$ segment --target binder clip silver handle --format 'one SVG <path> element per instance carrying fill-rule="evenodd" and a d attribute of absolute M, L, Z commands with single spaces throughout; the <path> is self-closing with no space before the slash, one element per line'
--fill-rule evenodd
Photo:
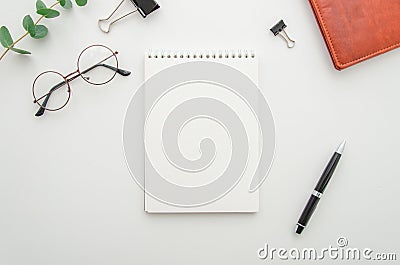
<path fill-rule="evenodd" d="M 270 29 L 272 33 L 276 36 L 278 35 L 284 39 L 286 41 L 288 49 L 289 48 L 293 48 L 295 45 L 295 41 L 290 38 L 286 32 L 285 29 L 287 27 L 283 20 L 281 20 Z"/>
<path fill-rule="evenodd" d="M 107 18 L 101 19 L 98 20 L 98 26 L 103 32 L 108 33 L 110 30 L 111 26 L 115 23 L 128 16 L 137 12 L 139 12 L 142 17 L 144 18 L 149 14 L 161 7 L 153 0 L 130 0 L 136 8 L 136 9 L 126 14 L 121 16 L 110 22 L 111 21 L 109 21 L 121 6 L 124 2 L 126 0 L 122 0 L 114 10 Z"/>
<path fill-rule="evenodd" d="M 122 16 L 110 22 L 109 21 L 111 18 L 121 6 L 124 2 L 126 0 L 122 0 L 114 10 L 107 18 L 101 19 L 98 20 L 98 26 L 103 32 L 107 33 L 109 32 L 112 25 L 122 19 L 138 11 L 137 9 Z"/>

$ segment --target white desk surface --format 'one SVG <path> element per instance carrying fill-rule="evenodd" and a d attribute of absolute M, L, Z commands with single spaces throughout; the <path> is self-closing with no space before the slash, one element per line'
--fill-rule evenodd
<path fill-rule="evenodd" d="M 115 25 L 110 34 L 104 34 L 97 27 L 97 19 L 108 15 L 118 1 L 90 1 L 88 6 L 65 11 L 60 18 L 44 21 L 51 31 L 44 40 L 25 39 L 19 46 L 33 51 L 31 57 L 9 54 L 0 64 L 1 85 L 0 94 L 1 151 L 0 184 L 0 265 L 33 264 L 47 265 L 166 264 L 262 264 L 270 261 L 257 258 L 257 250 L 268 243 L 270 247 L 300 248 L 307 247 L 321 248 L 336 244 L 338 236 L 346 236 L 350 246 L 385 252 L 399 251 L 399 175 L 400 128 L 398 121 L 400 92 L 399 73 L 400 50 L 393 51 L 341 72 L 334 70 L 308 2 L 285 0 L 278 1 L 178 0 L 160 1 L 161 9 L 144 20 L 139 16 L 133 16 Z M 132 179 L 125 164 L 121 139 L 124 114 L 130 98 L 143 79 L 143 54 L 149 48 L 205 48 L 254 48 L 260 56 L 260 85 L 271 107 L 275 117 L 277 141 L 276 157 L 268 178 L 261 191 L 261 206 L 258 214 L 226 214 L 148 215 L 143 210 L 143 193 Z M 53 69 L 65 73 L 75 70 L 77 55 L 85 46 L 100 42 L 120 51 L 120 65 L 132 71 L 132 76 L 125 78 L 119 76 L 109 85 L 96 89 L 80 80 L 72 83 L 73 97 L 65 110 L 35 119 L 36 106 L 32 103 L 31 86 L 36 75 L 45 70 Z M 294 234 L 294 226 L 326 162 L 342 139 L 346 139 L 348 144 L 337 170 L 310 224 L 301 236 Z M 0 9 L 0 23 L 7 25 L 14 36 L 22 33 L 21 21 L 24 15 L 34 13 L 35 0 L 5 1 Z M 286 21 L 288 33 L 297 41 L 295 48 L 290 50 L 269 32 L 269 28 L 282 17 Z M 338 264 L 326 259 L 325 264 Z"/>

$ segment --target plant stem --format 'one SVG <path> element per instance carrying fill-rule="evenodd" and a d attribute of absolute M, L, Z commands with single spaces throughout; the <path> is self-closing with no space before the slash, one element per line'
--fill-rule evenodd
<path fill-rule="evenodd" d="M 6 54 L 10 51 L 11 47 L 15 47 L 13 46 L 22 40 L 22 39 L 26 37 L 29 33 L 27 30 L 26 32 L 15 41 L 14 41 L 10 47 L 5 49 L 5 50 L 0 56 L 0 62 Z M 35 24 L 35 26 L 44 18 L 43 14 L 42 16 L 40 16 L 34 24 Z M 57 1 L 57 2 L 53 4 L 49 7 L 50 9 L 54 7 L 59 4 L 61 3 Z"/>

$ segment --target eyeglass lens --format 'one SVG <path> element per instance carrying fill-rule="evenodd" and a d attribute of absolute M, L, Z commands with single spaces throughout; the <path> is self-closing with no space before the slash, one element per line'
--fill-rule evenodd
<path fill-rule="evenodd" d="M 79 57 L 78 62 L 78 69 L 84 80 L 90 83 L 95 85 L 99 85 L 104 84 L 110 81 L 115 77 L 118 66 L 118 62 L 116 57 L 113 51 L 108 48 L 104 46 L 99 45 L 95 45 L 87 48 L 83 51 Z"/>
<path fill-rule="evenodd" d="M 65 106 L 69 100 L 70 94 L 69 88 L 68 84 L 64 78 L 61 74 L 55 72 L 49 71 L 50 72 L 45 72 L 38 76 L 34 84 L 34 96 L 38 104 L 44 108 L 48 110 L 57 110 Z"/>

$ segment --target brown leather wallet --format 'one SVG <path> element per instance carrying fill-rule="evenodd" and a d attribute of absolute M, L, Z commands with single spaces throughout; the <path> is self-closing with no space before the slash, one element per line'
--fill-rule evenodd
<path fill-rule="evenodd" d="M 336 69 L 341 70 L 355 64 L 386 52 L 395 48 L 400 47 L 400 0 L 309 0 L 333 62 Z"/>

